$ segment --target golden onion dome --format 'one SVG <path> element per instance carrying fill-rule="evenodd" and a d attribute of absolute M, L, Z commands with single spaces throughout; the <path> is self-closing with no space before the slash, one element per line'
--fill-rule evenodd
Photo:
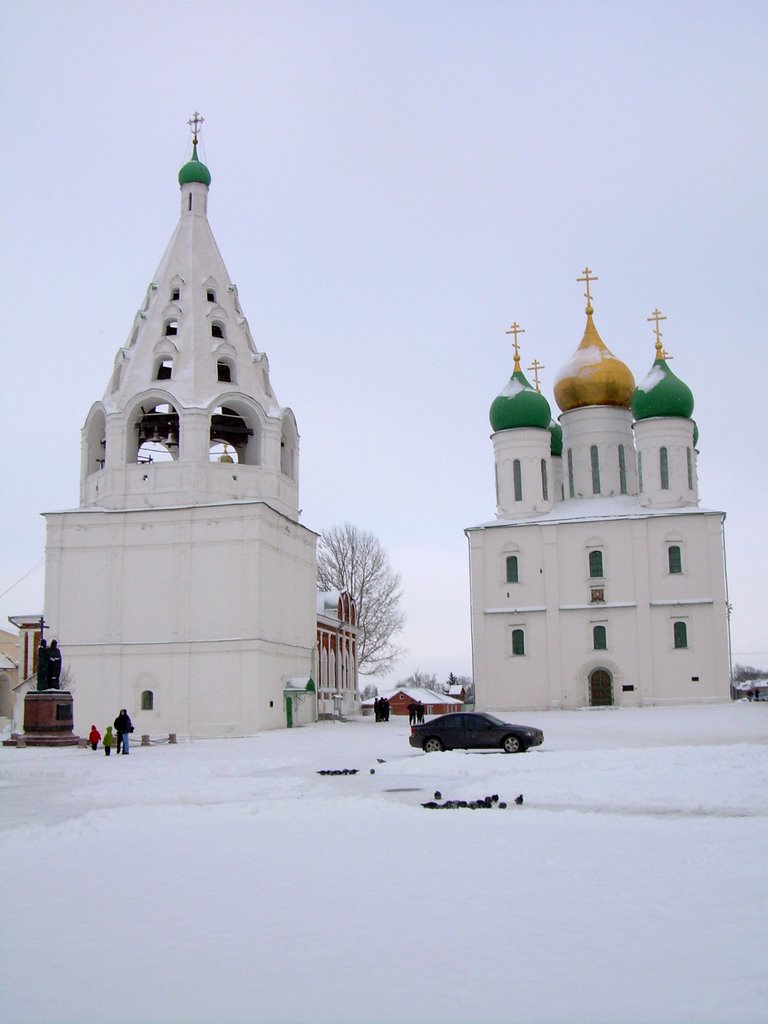
<path fill-rule="evenodd" d="M 629 408 L 636 383 L 629 368 L 612 354 L 602 340 L 594 324 L 592 316 L 593 310 L 590 303 L 587 307 L 587 321 L 584 335 L 573 357 L 559 372 L 554 383 L 554 398 L 562 412 L 587 406 L 609 406 Z"/>

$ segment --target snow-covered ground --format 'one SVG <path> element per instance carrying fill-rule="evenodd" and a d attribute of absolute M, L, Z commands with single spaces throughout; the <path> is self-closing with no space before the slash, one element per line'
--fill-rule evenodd
<path fill-rule="evenodd" d="M 768 703 L 741 702 L 717 707 L 533 713 L 506 716 L 544 729 L 545 745 L 524 755 L 464 751 L 426 755 L 409 747 L 404 721 L 331 723 L 244 738 L 134 748 L 128 758 L 84 750 L 0 749 L 0 876 L 3 884 L 0 1019 L 17 1024 L 235 1024 L 483 1024 L 517 1021 L 527 1024 L 764 1024 L 768 1015 Z M 506 810 L 428 810 L 420 807 L 437 789 L 446 798 L 470 799 L 496 793 L 510 804 Z M 320 776 L 319 769 L 358 768 L 356 776 Z"/>

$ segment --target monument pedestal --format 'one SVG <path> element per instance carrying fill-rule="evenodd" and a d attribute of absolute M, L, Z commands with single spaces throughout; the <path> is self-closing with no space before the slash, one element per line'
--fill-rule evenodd
<path fill-rule="evenodd" d="M 23 737 L 26 746 L 78 746 L 79 737 L 73 734 L 73 698 L 70 691 L 55 690 L 31 691 L 26 694 L 24 704 L 24 730 Z"/>

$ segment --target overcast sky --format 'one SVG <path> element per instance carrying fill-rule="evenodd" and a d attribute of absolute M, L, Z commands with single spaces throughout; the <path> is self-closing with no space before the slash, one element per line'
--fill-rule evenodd
<path fill-rule="evenodd" d="M 488 408 L 512 371 L 509 323 L 520 322 L 523 363 L 543 362 L 542 389 L 552 403 L 552 382 L 584 333 L 582 267 L 593 268 L 595 321 L 605 343 L 642 379 L 655 358 L 649 313 L 658 305 L 673 369 L 694 390 L 702 506 L 725 510 L 734 660 L 768 663 L 765 417 L 766 381 L 768 6 L 763 2 L 364 2 L 6 2 L 2 7 L 2 305 L 2 507 L 0 620 L 43 607 L 44 512 L 78 504 L 81 426 L 92 403 L 99 399 L 178 218 L 177 171 L 191 151 L 187 121 L 195 109 L 205 116 L 201 152 L 212 173 L 209 219 L 259 348 L 268 353 L 277 399 L 294 410 L 301 431 L 301 520 L 315 531 L 347 520 L 378 535 L 403 578 L 407 655 L 387 683 L 413 671 L 471 673 L 466 527 L 493 518 L 496 506 Z"/>

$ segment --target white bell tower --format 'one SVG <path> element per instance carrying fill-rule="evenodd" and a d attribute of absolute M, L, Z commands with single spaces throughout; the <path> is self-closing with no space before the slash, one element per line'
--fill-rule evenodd
<path fill-rule="evenodd" d="M 315 635 L 315 534 L 298 523 L 299 439 L 294 413 L 279 404 L 270 384 L 268 359 L 256 346 L 206 216 L 211 175 L 197 153 L 202 117 L 192 117 L 192 157 L 179 171 L 181 209 L 178 223 L 115 363 L 105 394 L 90 410 L 82 431 L 80 509 L 47 515 L 46 617 L 59 639 L 77 686 L 76 727 L 110 723 L 120 707 L 126 707 L 142 731 L 214 735 L 247 733 L 284 724 L 283 689 L 286 679 L 311 675 Z"/>

